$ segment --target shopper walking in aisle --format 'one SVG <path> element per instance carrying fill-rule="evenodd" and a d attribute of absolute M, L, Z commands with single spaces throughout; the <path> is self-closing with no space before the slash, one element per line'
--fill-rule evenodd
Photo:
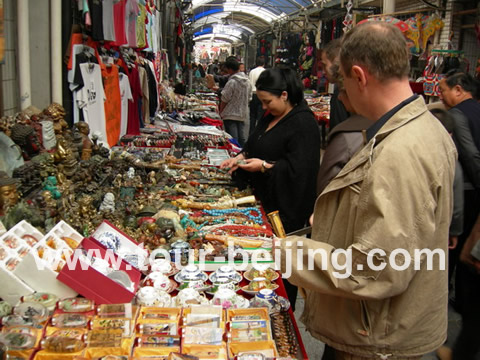
<path fill-rule="evenodd" d="M 413 95 L 408 81 L 409 67 L 409 54 L 405 38 L 398 28 L 390 24 L 380 22 L 358 25 L 344 36 L 340 55 L 341 71 L 348 97 L 356 113 L 376 122 L 367 130 L 367 143 L 326 187 L 315 203 L 312 239 L 292 236 L 279 243 L 280 260 L 283 272 L 291 271 L 290 282 L 306 289 L 305 309 L 302 319 L 311 334 L 335 349 L 336 359 L 420 359 L 422 355 L 438 348 L 446 340 L 447 318 L 447 274 L 444 270 L 452 203 L 452 194 L 456 152 L 453 142 L 441 124 L 427 109 L 423 98 Z M 431 255 L 428 262 L 426 256 L 417 254 L 423 249 Z M 432 255 L 433 250 L 443 253 L 444 257 Z"/>
<path fill-rule="evenodd" d="M 462 325 L 460 333 L 454 344 L 453 351 L 444 347 L 437 352 L 438 357 L 442 360 L 476 360 L 480 354 L 480 343 L 478 340 L 478 329 L 480 322 L 480 230 L 480 216 L 479 216 L 470 235 L 466 241 L 462 250 L 460 257 L 461 266 L 465 266 L 466 271 L 462 278 L 467 286 L 463 287 Z"/>
<path fill-rule="evenodd" d="M 346 120 L 337 126 L 330 132 L 327 146 L 320 165 L 317 182 L 317 193 L 319 196 L 328 184 L 341 170 L 345 166 L 355 153 L 361 149 L 366 144 L 366 137 L 363 132 L 374 123 L 371 120 L 356 114 L 351 104 L 343 84 L 343 79 L 339 72 L 340 68 L 338 62 L 331 67 L 332 77 L 339 91 L 338 98 L 342 103 L 347 111 L 352 115 Z"/>
<path fill-rule="evenodd" d="M 340 51 L 341 41 L 340 39 L 336 39 L 329 42 L 325 47 L 322 52 L 321 59 L 322 65 L 325 72 L 326 77 L 329 82 L 333 84 L 335 83 L 335 78 L 332 72 L 332 68 L 336 62 L 337 64 Z M 349 116 L 349 115 L 342 102 L 338 99 L 339 93 L 339 89 L 335 85 L 333 94 L 331 96 L 330 105 L 329 128 L 331 132 L 336 125 L 346 120 Z"/>
<path fill-rule="evenodd" d="M 458 245 L 452 252 L 449 262 L 449 280 L 455 269 L 455 294 L 454 307 L 462 314 L 462 328 L 458 338 L 455 343 L 453 351 L 445 347 L 440 348 L 437 353 L 440 359 L 444 360 L 457 359 L 474 360 L 479 351 L 478 340 L 478 322 L 480 315 L 478 304 L 480 297 L 480 277 L 472 272 L 472 262 L 466 261 L 471 258 L 470 253 L 471 248 L 466 243 L 468 237 L 479 231 L 474 229 L 474 225 L 478 218 L 480 210 L 480 105 L 474 97 L 478 92 L 478 83 L 470 75 L 462 73 L 452 73 L 440 82 L 440 89 L 441 99 L 454 119 L 454 139 L 458 149 L 459 158 L 464 170 L 464 215 L 463 232 L 458 238 Z"/>
<path fill-rule="evenodd" d="M 221 93 L 220 114 L 224 123 L 225 131 L 238 141 L 243 148 L 245 141 L 245 134 L 244 129 L 246 121 L 248 121 L 248 106 L 251 96 L 251 86 L 247 77 L 244 73 L 239 71 L 239 64 L 237 60 L 231 57 L 225 62 L 225 67 L 227 72 L 230 76 L 224 88 Z"/>
<path fill-rule="evenodd" d="M 316 193 L 316 180 L 320 158 L 320 138 L 318 126 L 310 109 L 304 100 L 301 82 L 293 70 L 276 68 L 263 70 L 256 83 L 257 96 L 269 114 L 262 118 L 249 138 L 242 152 L 234 158 L 227 160 L 221 164 L 221 168 L 230 168 L 236 177 L 246 179 L 252 186 L 257 197 L 261 201 L 266 213 L 278 210 L 285 229 L 287 233 L 304 227 L 313 209 Z M 285 282 L 290 302 L 294 308 L 298 289 Z"/>
<path fill-rule="evenodd" d="M 451 258 L 449 262 L 449 281 L 456 267 L 463 245 L 471 231 L 480 211 L 480 104 L 474 98 L 474 94 L 476 94 L 478 85 L 474 79 L 470 75 L 462 73 L 453 73 L 441 80 L 439 86 L 441 99 L 450 113 L 454 118 L 455 122 L 454 133 L 454 140 L 457 146 L 459 159 L 463 168 L 465 184 L 464 189 L 464 231 L 458 238 L 458 245 L 452 252 Z M 462 282 L 460 278 L 462 274 L 462 268 L 455 274 L 455 299 L 454 304 L 456 309 L 461 311 L 462 301 Z"/>
<path fill-rule="evenodd" d="M 255 129 L 257 122 L 263 114 L 262 104 L 258 98 L 256 94 L 256 89 L 255 85 L 257 80 L 260 75 L 265 69 L 264 64 L 265 66 L 265 58 L 262 56 L 256 58 L 256 67 L 250 71 L 249 75 L 249 80 L 252 87 L 252 99 L 250 103 L 250 114 L 249 135 L 251 135 Z"/>

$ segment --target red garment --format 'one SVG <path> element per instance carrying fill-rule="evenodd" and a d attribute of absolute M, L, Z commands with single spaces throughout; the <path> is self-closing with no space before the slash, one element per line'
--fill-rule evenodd
<path fill-rule="evenodd" d="M 119 0 L 119 2 L 114 5 L 114 20 L 115 36 L 115 40 L 114 45 L 119 46 L 127 44 L 126 32 L 125 25 L 126 27 L 126 22 L 125 18 L 126 14 L 125 12 L 126 0 Z"/>
<path fill-rule="evenodd" d="M 223 121 L 222 120 L 214 119 L 207 117 L 202 117 L 204 118 L 200 119 L 200 122 L 205 124 L 214 126 L 219 127 L 220 127 L 223 125 Z"/>
<path fill-rule="evenodd" d="M 69 57 L 67 66 L 68 70 L 71 70 L 73 65 L 73 58 L 72 53 L 74 45 L 83 43 L 83 34 L 81 33 L 72 33 L 69 45 L 70 47 L 68 54 L 69 54 Z M 98 52 L 97 47 L 97 42 L 93 41 L 89 36 L 84 44 L 91 47 L 94 49 L 96 58 L 97 58 L 99 64 L 101 63 L 101 59 Z"/>
<path fill-rule="evenodd" d="M 139 74 L 136 63 L 135 66 L 130 69 L 128 74 L 133 100 L 129 102 L 128 114 L 127 133 L 129 135 L 140 135 L 140 115 L 139 102 L 142 96 L 142 91 L 140 82 Z"/>
<path fill-rule="evenodd" d="M 121 123 L 121 102 L 119 76 L 118 68 L 115 66 L 108 67 L 102 64 L 101 66 L 104 88 L 106 99 L 104 103 L 106 128 L 107 132 L 107 141 L 110 147 L 115 146 L 119 140 Z"/>

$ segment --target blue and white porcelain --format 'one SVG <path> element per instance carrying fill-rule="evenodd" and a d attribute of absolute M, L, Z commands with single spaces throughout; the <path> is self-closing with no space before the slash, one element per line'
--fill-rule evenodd
<path fill-rule="evenodd" d="M 234 270 L 234 268 L 230 266 L 226 265 L 219 267 L 215 272 L 211 273 L 209 278 L 212 283 L 216 283 L 218 279 L 223 278 L 229 279 L 235 283 L 239 283 L 242 279 L 242 275 Z"/>

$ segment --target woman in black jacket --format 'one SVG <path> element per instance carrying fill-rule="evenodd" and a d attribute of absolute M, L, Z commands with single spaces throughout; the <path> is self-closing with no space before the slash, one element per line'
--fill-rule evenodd
<path fill-rule="evenodd" d="M 302 86 L 295 72 L 290 69 L 272 68 L 262 72 L 256 83 L 257 95 L 266 113 L 248 139 L 241 153 L 234 158 L 229 159 L 221 164 L 221 168 L 230 168 L 232 172 L 238 170 L 241 174 L 236 175 L 246 177 L 253 188 L 255 194 L 266 212 L 278 210 L 286 232 L 290 232 L 304 227 L 313 209 L 316 197 L 316 182 L 320 159 L 320 135 L 318 125 L 303 96 Z M 294 307 L 297 289 L 286 283 L 290 301 Z"/>

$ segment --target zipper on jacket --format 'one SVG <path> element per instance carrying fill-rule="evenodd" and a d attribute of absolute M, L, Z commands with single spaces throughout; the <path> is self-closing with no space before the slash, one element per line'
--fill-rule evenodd
<path fill-rule="evenodd" d="M 360 300 L 361 310 L 361 320 L 363 327 L 363 329 L 358 329 L 357 332 L 361 335 L 365 336 L 369 336 L 370 335 L 371 323 L 366 304 L 364 300 Z"/>

